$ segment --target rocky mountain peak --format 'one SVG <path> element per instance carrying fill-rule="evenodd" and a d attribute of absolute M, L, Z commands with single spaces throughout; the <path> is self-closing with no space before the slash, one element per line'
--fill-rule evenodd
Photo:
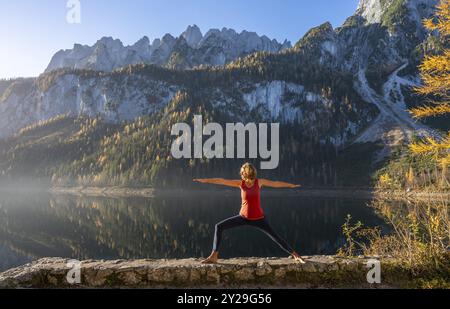
<path fill-rule="evenodd" d="M 390 6 L 394 0 L 388 0 L 384 1 L 378 0 L 360 0 L 357 10 L 357 15 L 359 15 L 365 18 L 368 23 L 380 23 L 381 21 L 381 17 L 386 7 Z"/>
<path fill-rule="evenodd" d="M 162 38 L 162 42 L 169 43 L 173 42 L 177 39 L 170 34 L 165 34 Z"/>
<path fill-rule="evenodd" d="M 150 41 L 148 37 L 146 36 L 145 36 L 142 38 L 133 45 L 134 46 L 143 46 L 150 45 Z"/>
<path fill-rule="evenodd" d="M 177 92 L 190 82 L 191 77 L 201 79 L 208 71 L 189 70 L 180 74 L 179 70 L 203 66 L 220 66 L 242 57 L 242 61 L 236 64 L 253 67 L 253 57 L 244 57 L 258 51 L 268 51 L 274 54 L 254 55 L 262 75 L 256 75 L 262 82 L 251 84 L 255 73 L 240 72 L 235 85 L 220 82 L 210 84 L 223 92 L 210 97 L 211 103 L 226 111 L 227 102 L 233 102 L 234 98 L 228 97 L 228 93 L 240 93 L 249 107 L 254 108 L 260 105 L 263 118 L 281 115 L 288 121 L 295 119 L 306 120 L 301 116 L 311 112 L 307 105 L 299 103 L 315 101 L 326 88 L 339 93 L 340 97 L 334 97 L 334 103 L 347 96 L 355 102 L 366 102 L 357 107 L 358 113 L 365 111 L 368 118 L 357 123 L 348 123 L 348 134 L 337 130 L 333 143 L 343 144 L 347 136 L 358 134 L 361 142 L 380 140 L 388 130 L 400 128 L 402 132 L 413 132 L 418 127 L 406 111 L 406 96 L 402 92 L 418 80 L 414 70 L 417 65 L 414 52 L 425 37 L 420 32 L 420 20 L 429 16 L 438 0 L 361 0 L 356 15 L 352 16 L 343 26 L 335 30 L 329 22 L 310 30 L 297 44 L 296 48 L 287 53 L 276 53 L 291 46 L 287 40 L 282 44 L 253 32 L 245 31 L 239 32 L 226 28 L 209 30 L 204 36 L 196 25 L 189 26 L 178 38 L 168 34 L 150 44 L 146 36 L 131 46 L 123 46 L 122 42 L 109 37 L 102 38 L 93 46 L 75 45 L 74 49 L 59 51 L 52 60 L 47 71 L 59 68 L 89 69 L 99 71 L 111 71 L 130 64 L 145 63 L 174 69 L 174 79 L 148 72 L 144 75 L 121 71 L 115 73 L 134 81 L 126 84 L 116 75 L 91 73 L 93 78 L 86 79 L 77 72 L 61 75 L 51 72 L 45 74 L 30 85 L 19 82 L 15 85 L 0 84 L 0 137 L 9 135 L 30 124 L 69 112 L 73 115 L 103 116 L 110 121 L 132 120 L 142 115 L 148 115 L 166 106 Z M 313 107 L 334 106 L 327 95 L 322 104 Z M 372 112 L 375 108 L 379 110 L 381 116 L 374 120 Z M 359 130 L 373 120 L 373 125 L 363 132 Z M 239 77 L 245 82 L 245 87 L 240 88 Z M 340 123 L 346 116 L 332 123 Z M 21 115 L 27 109 L 27 118 Z M 177 81 L 179 76 L 187 80 Z M 331 129 L 324 126 L 328 133 Z"/>
<path fill-rule="evenodd" d="M 439 0 L 360 0 L 356 13 L 356 15 L 363 17 L 369 25 L 376 23 L 385 24 L 388 22 L 400 22 L 402 17 L 406 14 L 411 20 L 420 21 L 423 17 L 427 17 L 433 11 Z"/>
<path fill-rule="evenodd" d="M 335 35 L 335 32 L 330 22 L 325 22 L 325 23 L 317 27 L 313 28 L 305 34 L 301 40 L 295 45 L 295 48 L 301 48 L 302 46 L 309 45 L 309 46 L 313 45 L 317 43 L 321 43 L 327 40 L 333 39 Z"/>
<path fill-rule="evenodd" d="M 133 44 L 135 45 L 131 46 L 132 49 L 137 51 L 146 50 L 148 51 L 150 46 L 150 41 L 148 37 L 146 36 L 144 36 L 144 37 L 135 43 Z"/>
<path fill-rule="evenodd" d="M 102 71 L 109 71 L 129 65 L 140 63 L 152 64 L 172 67 L 174 58 L 182 62 L 183 66 L 175 65 L 180 69 L 185 69 L 200 65 L 222 65 L 253 52 L 260 51 L 277 52 L 283 49 L 291 47 L 290 42 L 286 41 L 282 44 L 265 36 L 259 36 L 256 32 L 243 31 L 239 33 L 230 28 L 214 29 L 209 30 L 204 37 L 198 25 L 190 25 L 178 38 L 166 33 L 161 39 L 156 39 L 150 44 L 149 38 L 145 36 L 133 45 L 125 47 L 120 40 L 109 37 L 104 37 L 97 41 L 93 46 L 89 46 L 76 44 L 72 50 L 62 50 L 55 54 L 47 68 L 46 72 L 61 68 L 88 69 Z"/>
<path fill-rule="evenodd" d="M 186 41 L 189 46 L 193 48 L 197 48 L 199 44 L 203 37 L 203 35 L 200 29 L 197 25 L 191 25 L 193 26 L 188 26 L 188 27 L 185 32 L 182 33 L 181 37 L 183 37 Z"/>
<path fill-rule="evenodd" d="M 111 37 L 102 37 L 96 44 L 97 46 L 101 44 L 105 46 L 107 48 L 115 49 L 122 48 L 124 47 L 122 42 L 118 39 L 115 39 Z"/>

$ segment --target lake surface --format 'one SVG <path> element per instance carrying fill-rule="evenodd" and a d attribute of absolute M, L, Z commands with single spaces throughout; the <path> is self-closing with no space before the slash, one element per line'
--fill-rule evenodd
<path fill-rule="evenodd" d="M 23 264 L 42 257 L 60 257 L 80 259 L 190 258 L 208 256 L 211 250 L 215 223 L 239 213 L 240 205 L 239 192 L 234 193 L 194 194 L 148 198 L 125 198 L 83 197 L 68 195 L 51 195 L 47 193 L 0 193 L 0 271 Z M 337 250 L 344 242 L 341 229 L 347 215 L 351 214 L 355 221 L 360 220 L 367 226 L 383 226 L 384 222 L 368 205 L 371 201 L 336 198 L 317 198 L 269 196 L 263 196 L 263 206 L 267 217 L 273 228 L 303 255 L 326 254 L 335 254 Z M 286 257 L 285 253 L 261 232 L 248 227 L 244 227 L 225 232 L 221 253 L 221 257 Z"/>

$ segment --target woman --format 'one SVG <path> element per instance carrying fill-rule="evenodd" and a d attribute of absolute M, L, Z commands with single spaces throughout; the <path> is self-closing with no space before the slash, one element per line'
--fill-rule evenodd
<path fill-rule="evenodd" d="M 280 237 L 273 231 L 266 219 L 260 203 L 260 189 L 265 186 L 275 188 L 296 188 L 301 186 L 287 183 L 257 178 L 257 170 L 251 163 L 245 163 L 240 170 L 241 180 L 227 180 L 218 178 L 210 179 L 194 179 L 195 182 L 209 184 L 222 185 L 241 189 L 242 205 L 240 215 L 224 220 L 215 226 L 215 234 L 212 254 L 201 263 L 206 264 L 217 264 L 219 256 L 219 250 L 222 238 L 223 231 L 242 226 L 251 226 L 259 229 L 263 231 L 297 262 L 304 264 L 303 259 Z"/>

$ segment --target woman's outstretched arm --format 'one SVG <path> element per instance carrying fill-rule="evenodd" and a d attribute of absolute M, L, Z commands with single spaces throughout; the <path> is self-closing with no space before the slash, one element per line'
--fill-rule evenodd
<path fill-rule="evenodd" d="M 239 188 L 241 184 L 241 181 L 239 180 L 228 180 L 220 178 L 211 178 L 209 179 L 195 179 L 192 181 L 205 184 L 209 184 L 220 185 L 231 187 Z"/>
<path fill-rule="evenodd" d="M 279 181 L 273 181 L 265 179 L 261 179 L 260 178 L 259 183 L 261 187 L 266 186 L 264 187 L 279 188 L 298 188 L 302 186 L 298 185 Z"/>

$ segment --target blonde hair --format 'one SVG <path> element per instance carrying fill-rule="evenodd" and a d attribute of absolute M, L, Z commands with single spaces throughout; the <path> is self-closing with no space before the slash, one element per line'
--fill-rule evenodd
<path fill-rule="evenodd" d="M 245 180 L 255 180 L 257 177 L 257 169 L 250 163 L 246 163 L 241 167 L 240 172 L 241 177 Z"/>

